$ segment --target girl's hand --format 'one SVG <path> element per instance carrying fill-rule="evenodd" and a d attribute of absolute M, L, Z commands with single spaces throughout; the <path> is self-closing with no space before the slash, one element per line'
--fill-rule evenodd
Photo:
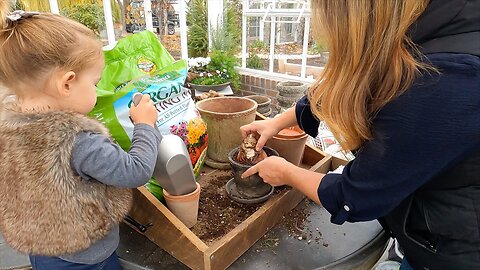
<path fill-rule="evenodd" d="M 274 119 L 270 119 L 264 120 L 255 121 L 249 124 L 245 125 L 240 128 L 243 137 L 245 137 L 251 133 L 255 133 L 257 140 L 256 151 L 260 151 L 268 140 L 278 133 L 280 130 L 274 122 Z"/>
<path fill-rule="evenodd" d="M 147 124 L 153 127 L 154 127 L 158 117 L 158 113 L 155 107 L 148 94 L 144 94 L 136 107 L 133 103 L 131 107 L 130 108 L 130 116 L 133 122 L 136 124 L 142 123 Z"/>
<path fill-rule="evenodd" d="M 290 163 L 283 158 L 276 156 L 270 156 L 250 168 L 242 174 L 242 178 L 245 178 L 254 174 L 258 172 L 259 176 L 263 179 L 264 182 L 269 184 L 273 186 L 290 185 L 291 181 L 290 177 L 292 169 L 297 166 Z"/>

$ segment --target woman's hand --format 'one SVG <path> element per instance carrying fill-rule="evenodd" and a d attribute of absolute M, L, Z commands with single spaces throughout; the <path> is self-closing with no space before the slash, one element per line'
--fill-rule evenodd
<path fill-rule="evenodd" d="M 264 120 L 256 121 L 249 124 L 245 125 L 240 128 L 243 136 L 244 137 L 251 133 L 255 133 L 257 140 L 256 150 L 260 151 L 267 141 L 283 129 L 292 126 L 297 125 L 296 116 L 294 106 L 275 118 Z"/>
<path fill-rule="evenodd" d="M 263 181 L 273 186 L 287 185 L 297 189 L 309 198 L 318 204 L 320 204 L 320 200 L 317 191 L 324 174 L 319 173 L 301 168 L 291 163 L 280 157 L 275 156 L 271 156 L 253 166 L 242 174 L 242 179 L 258 172 L 259 176 L 263 179 Z"/>
<path fill-rule="evenodd" d="M 245 178 L 254 174 L 258 172 L 259 176 L 263 179 L 264 182 L 269 184 L 273 186 L 291 185 L 290 172 L 296 166 L 290 163 L 283 158 L 276 156 L 270 156 L 250 168 L 242 174 L 242 178 Z"/>
<path fill-rule="evenodd" d="M 254 133 L 257 140 L 256 150 L 259 151 L 262 149 L 266 142 L 280 131 L 280 129 L 276 127 L 275 122 L 274 124 L 274 119 L 269 119 L 267 120 L 263 120 L 255 121 L 249 124 L 245 125 L 240 128 L 242 135 L 245 138 L 249 133 Z"/>
<path fill-rule="evenodd" d="M 136 124 L 142 123 L 147 124 L 153 127 L 154 127 L 158 117 L 158 113 L 155 107 L 148 94 L 144 94 L 138 105 L 132 105 L 130 108 L 130 116 L 133 122 Z"/>

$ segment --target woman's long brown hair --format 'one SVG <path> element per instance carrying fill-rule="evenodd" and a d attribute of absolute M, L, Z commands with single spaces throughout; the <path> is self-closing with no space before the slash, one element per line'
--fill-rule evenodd
<path fill-rule="evenodd" d="M 403 93 L 410 87 L 421 70 L 429 67 L 419 61 L 415 55 L 418 51 L 408 36 L 409 28 L 423 12 L 428 4 L 429 0 L 312 0 L 312 7 L 313 29 L 317 31 L 316 36 L 326 41 L 329 52 L 329 59 L 322 74 L 318 80 L 310 89 L 308 93 L 314 114 L 320 119 L 325 121 L 344 149 L 349 150 L 356 149 L 372 137 L 371 126 L 372 119 L 379 110 L 389 102 Z"/>

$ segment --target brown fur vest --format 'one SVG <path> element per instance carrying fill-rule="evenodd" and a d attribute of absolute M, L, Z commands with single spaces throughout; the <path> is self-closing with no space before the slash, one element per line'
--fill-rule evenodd
<path fill-rule="evenodd" d="M 97 121 L 75 113 L 55 112 L 39 114 L 24 114 L 10 112 L 0 123 L 0 230 L 8 244 L 20 252 L 25 253 L 52 256 L 56 256 L 74 253 L 85 249 L 95 242 L 108 234 L 114 224 L 120 222 L 131 206 L 131 191 L 103 184 L 96 181 L 87 181 L 78 176 L 71 168 L 71 155 L 75 135 L 82 131 L 90 131 L 109 136 L 107 129 Z"/>

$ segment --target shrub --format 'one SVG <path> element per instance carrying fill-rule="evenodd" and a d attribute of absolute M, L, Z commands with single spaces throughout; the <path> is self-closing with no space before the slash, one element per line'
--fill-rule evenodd
<path fill-rule="evenodd" d="M 25 6 L 23 2 L 19 0 L 12 3 L 12 10 L 25 10 Z"/>
<path fill-rule="evenodd" d="M 197 74 L 200 76 L 192 80 L 191 84 L 209 85 L 220 84 L 230 82 L 233 89 L 238 89 L 240 85 L 240 76 L 234 67 L 238 67 L 238 60 L 231 54 L 220 51 L 213 51 L 210 55 L 210 57 L 204 58 L 191 58 L 189 61 L 189 71 Z"/>
<path fill-rule="evenodd" d="M 249 50 L 249 52 L 256 54 L 264 52 L 268 52 L 268 45 L 264 42 L 260 40 L 254 40 L 254 41 L 250 43 Z"/>
<path fill-rule="evenodd" d="M 114 23 L 120 23 L 122 22 L 121 17 L 122 17 L 122 13 L 121 8 L 117 1 L 114 1 L 111 3 L 112 7 L 112 15 Z"/>
<path fill-rule="evenodd" d="M 229 36 L 232 40 L 232 45 L 230 49 L 233 52 L 237 52 L 240 50 L 242 30 L 242 6 L 239 0 L 227 0 L 226 4 L 224 16 L 224 27 L 225 31 L 229 34 Z"/>
<path fill-rule="evenodd" d="M 239 62 L 237 58 L 233 54 L 227 53 L 220 51 L 213 51 L 210 55 L 211 61 L 208 66 L 210 70 L 224 70 L 224 68 L 231 79 L 230 81 L 233 88 L 238 89 L 240 86 L 240 76 L 236 70 L 235 67 L 239 66 Z"/>
<path fill-rule="evenodd" d="M 257 55 L 255 54 L 251 54 L 250 52 L 248 59 L 247 57 L 246 66 L 247 68 L 258 69 L 263 69 L 264 67 L 264 63 L 263 63 L 261 58 Z"/>
<path fill-rule="evenodd" d="M 202 0 L 191 0 L 189 3 L 189 8 L 187 14 L 187 21 L 189 22 L 188 35 L 188 52 L 191 57 L 206 57 L 208 53 L 208 19 L 207 12 L 206 1 Z"/>
<path fill-rule="evenodd" d="M 97 34 L 99 34 L 101 29 L 103 28 L 105 23 L 103 11 L 99 5 L 93 4 L 74 4 L 70 8 L 66 8 L 62 10 L 62 14 L 66 16 L 83 24 L 92 30 Z"/>
<path fill-rule="evenodd" d="M 218 24 L 216 28 L 212 27 L 211 28 L 211 50 L 214 51 L 222 51 L 228 53 L 234 53 L 239 48 L 239 44 L 235 41 L 234 37 L 227 31 L 226 27 Z"/>

